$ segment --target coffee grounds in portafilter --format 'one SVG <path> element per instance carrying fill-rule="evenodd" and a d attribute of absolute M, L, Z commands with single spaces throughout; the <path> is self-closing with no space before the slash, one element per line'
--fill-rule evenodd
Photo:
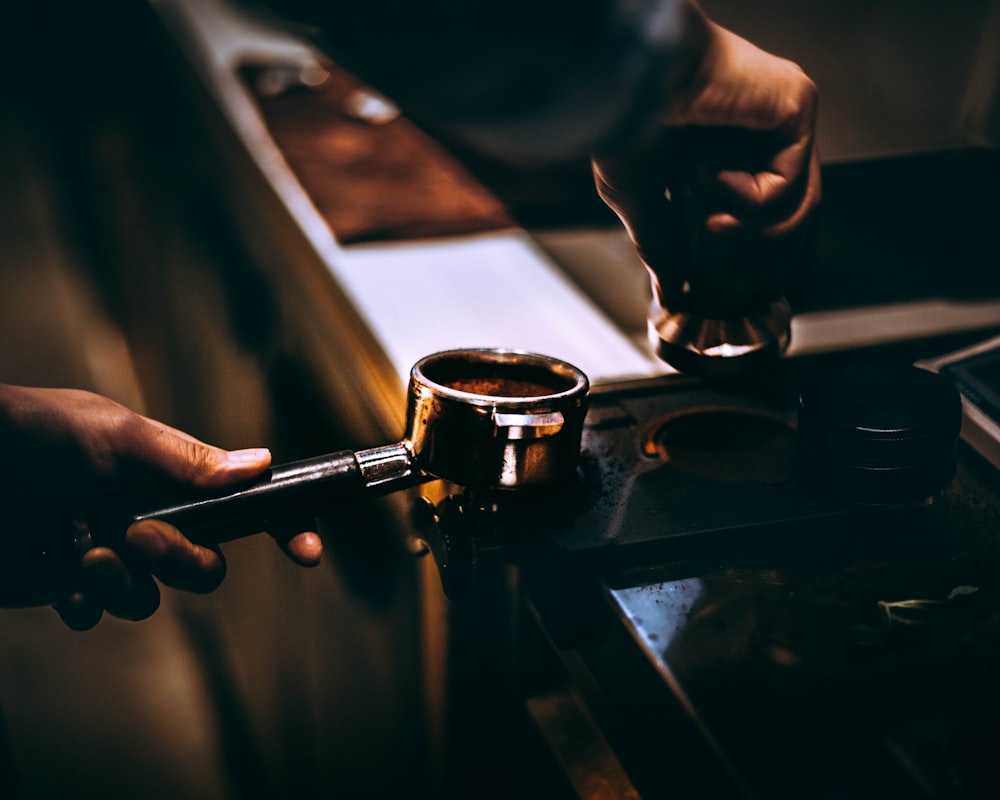
<path fill-rule="evenodd" d="M 512 378 L 492 377 L 470 377 L 468 378 L 458 378 L 448 381 L 445 385 L 454 390 L 485 396 L 522 398 L 547 396 L 560 390 L 547 385 L 532 381 Z"/>

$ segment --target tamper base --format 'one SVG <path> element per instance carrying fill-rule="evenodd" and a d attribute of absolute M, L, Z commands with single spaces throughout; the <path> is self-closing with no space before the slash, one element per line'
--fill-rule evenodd
<path fill-rule="evenodd" d="M 672 311 L 664 308 L 654 298 L 649 317 L 649 336 L 656 355 L 680 371 L 711 378 L 739 377 L 774 362 L 787 350 L 791 336 L 791 309 L 786 299 L 780 298 L 762 304 L 749 312 L 730 317 L 713 317 L 691 310 Z"/>

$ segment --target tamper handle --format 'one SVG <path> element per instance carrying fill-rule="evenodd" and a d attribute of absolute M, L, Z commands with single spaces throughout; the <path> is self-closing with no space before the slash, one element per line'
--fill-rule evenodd
<path fill-rule="evenodd" d="M 754 170 L 757 157 L 741 138 L 732 139 L 732 131 L 708 129 L 693 134 L 676 131 L 670 146 L 675 159 L 668 171 L 669 210 L 664 216 L 674 247 L 671 261 L 649 267 L 653 278 L 653 296 L 648 323 L 651 346 L 658 355 L 680 371 L 720 378 L 740 376 L 776 360 L 789 345 L 791 309 L 780 288 L 789 265 L 780 248 L 744 230 L 713 233 L 706 228 L 706 221 L 717 199 L 703 172 L 727 167 L 711 154 L 726 153 L 732 158 L 732 169 Z"/>

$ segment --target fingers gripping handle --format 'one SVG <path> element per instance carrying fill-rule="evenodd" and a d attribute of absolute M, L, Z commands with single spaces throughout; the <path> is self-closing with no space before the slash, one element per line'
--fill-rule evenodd
<path fill-rule="evenodd" d="M 367 493 L 384 493 L 419 483 L 427 478 L 416 466 L 407 445 L 400 443 L 368 450 L 344 451 L 281 465 L 271 469 L 258 481 L 222 495 L 200 498 L 135 515 L 132 522 L 144 519 L 160 519 L 174 525 L 194 541 L 206 544 L 221 543 L 267 530 L 271 525 L 285 521 L 318 516 Z"/>
<path fill-rule="evenodd" d="M 30 535 L 11 537 L 0 559 L 0 608 L 35 606 L 55 602 L 73 590 L 82 555 L 93 546 L 121 544 L 129 525 L 142 519 L 159 519 L 175 525 L 186 537 L 200 544 L 211 545 L 266 531 L 274 524 L 322 515 L 353 499 L 372 494 L 383 494 L 423 482 L 431 478 L 416 466 L 408 445 L 402 443 L 368 450 L 339 452 L 273 467 L 253 482 L 136 513 L 106 507 L 88 514 L 86 524 L 70 524 L 71 514 L 61 509 L 40 510 L 30 529 Z"/>
<path fill-rule="evenodd" d="M 329 512 L 345 502 L 370 494 L 381 494 L 417 484 L 429 478 L 416 466 L 407 444 L 400 443 L 367 450 L 338 452 L 273 467 L 256 480 L 221 493 L 204 495 L 134 514 L 124 519 L 92 519 L 88 521 L 95 544 L 122 535 L 129 525 L 140 520 L 157 519 L 174 525 L 191 540 L 201 544 L 217 544 L 268 530 L 272 526 L 289 520 L 313 517 Z"/>

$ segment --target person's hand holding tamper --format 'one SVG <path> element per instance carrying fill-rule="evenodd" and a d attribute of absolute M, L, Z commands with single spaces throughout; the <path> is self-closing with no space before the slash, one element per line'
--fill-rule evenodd
<path fill-rule="evenodd" d="M 684 371 L 731 375 L 780 354 L 788 345 L 790 312 L 782 295 L 782 284 L 801 249 L 803 234 L 820 201 L 820 163 L 814 136 L 817 95 L 815 84 L 794 63 L 770 54 L 700 16 L 701 45 L 682 85 L 671 88 L 658 131 L 628 149 L 598 155 L 592 161 L 598 193 L 622 220 L 653 280 L 654 298 L 650 321 L 653 346 L 662 357 Z"/>

